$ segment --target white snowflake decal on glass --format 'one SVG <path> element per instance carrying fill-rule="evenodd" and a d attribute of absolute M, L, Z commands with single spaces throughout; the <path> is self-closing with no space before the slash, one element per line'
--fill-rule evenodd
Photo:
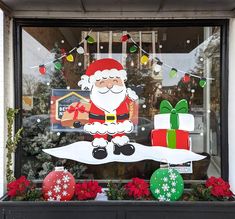
<path fill-rule="evenodd" d="M 61 179 L 65 182 L 69 182 L 70 178 L 68 175 L 63 176 L 63 179 Z"/>
<path fill-rule="evenodd" d="M 166 178 L 165 176 L 163 179 L 164 182 L 167 182 L 168 180 L 167 176 Z"/>
<path fill-rule="evenodd" d="M 157 188 L 155 191 L 156 194 L 159 194 L 160 192 L 161 191 Z"/>
<path fill-rule="evenodd" d="M 177 176 L 176 175 L 175 173 L 171 173 L 170 175 L 170 179 L 173 180 L 175 180 Z"/>
<path fill-rule="evenodd" d="M 168 191 L 169 187 L 167 184 L 163 184 L 162 187 L 163 191 Z"/>
<path fill-rule="evenodd" d="M 174 188 L 176 186 L 176 182 L 174 181 L 171 183 Z"/>
<path fill-rule="evenodd" d="M 67 183 L 66 185 L 65 183 L 63 186 L 64 189 L 67 189 L 68 187 Z"/>
<path fill-rule="evenodd" d="M 171 190 L 172 193 L 175 193 L 176 191 L 175 187 L 174 189 L 173 187 Z"/>
<path fill-rule="evenodd" d="M 57 194 L 58 193 L 61 191 L 61 187 L 59 185 L 55 185 L 57 186 L 54 186 L 54 190 Z"/>
<path fill-rule="evenodd" d="M 67 191 L 63 191 L 62 194 L 62 196 L 66 196 L 68 194 Z"/>
<path fill-rule="evenodd" d="M 52 196 L 52 191 L 49 190 L 47 193 L 47 194 L 49 197 Z"/>
<path fill-rule="evenodd" d="M 172 173 L 173 171 L 173 169 L 169 169 L 168 172 L 168 173 Z"/>

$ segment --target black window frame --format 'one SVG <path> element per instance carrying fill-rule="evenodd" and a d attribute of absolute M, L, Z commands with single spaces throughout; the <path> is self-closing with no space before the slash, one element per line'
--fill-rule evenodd
<path fill-rule="evenodd" d="M 139 20 L 123 19 L 119 20 L 101 19 L 50 19 L 31 19 L 15 18 L 13 21 L 13 43 L 14 65 L 14 88 L 15 108 L 22 109 L 22 27 L 82 27 L 87 28 L 104 27 L 108 29 L 116 27 L 124 28 L 123 27 L 163 27 L 195 27 L 216 26 L 220 26 L 221 30 L 221 42 L 220 46 L 221 51 L 220 62 L 220 86 L 221 90 L 220 101 L 220 116 L 221 120 L 220 127 L 221 133 L 220 137 L 221 157 L 221 176 L 224 180 L 228 180 L 229 167 L 228 152 L 229 145 L 228 144 L 228 79 L 229 75 L 228 68 L 228 41 L 229 19 L 183 19 L 173 20 L 169 19 L 165 20 L 144 20 L 146 19 Z M 20 143 L 16 149 L 15 158 L 15 177 L 19 177 L 21 174 L 22 160 L 21 162 L 22 152 L 22 147 Z M 16 132 L 22 125 L 22 113 L 19 113 L 16 118 L 15 125 Z"/>

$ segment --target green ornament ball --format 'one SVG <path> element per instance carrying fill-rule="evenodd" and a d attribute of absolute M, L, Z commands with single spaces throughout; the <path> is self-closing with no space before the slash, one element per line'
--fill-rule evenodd
<path fill-rule="evenodd" d="M 182 195 L 184 190 L 184 182 L 182 177 L 178 171 L 174 169 L 170 168 L 160 168 L 162 169 L 157 169 L 152 175 L 150 179 L 150 190 L 154 197 L 160 201 L 175 201 L 179 199 Z"/>

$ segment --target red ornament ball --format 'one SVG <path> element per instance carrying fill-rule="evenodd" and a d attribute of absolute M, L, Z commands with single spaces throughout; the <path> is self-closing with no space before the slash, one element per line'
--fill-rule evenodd
<path fill-rule="evenodd" d="M 182 80 L 184 83 L 189 83 L 190 81 L 190 75 L 189 74 L 185 74 Z"/>
<path fill-rule="evenodd" d="M 75 189 L 75 183 L 76 185 L 75 179 L 71 173 L 66 170 L 62 167 L 57 167 L 56 166 L 55 171 L 50 172 L 45 178 L 43 181 L 42 190 L 44 199 L 48 201 L 68 201 L 72 199 L 74 195 Z"/>

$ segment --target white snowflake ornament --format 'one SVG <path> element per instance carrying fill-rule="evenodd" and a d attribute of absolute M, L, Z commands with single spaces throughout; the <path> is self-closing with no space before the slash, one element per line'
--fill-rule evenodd
<path fill-rule="evenodd" d="M 155 171 L 152 175 L 150 179 L 150 189 L 154 197 L 160 201 L 173 201 L 177 200 L 182 196 L 184 188 L 184 185 L 183 180 L 181 176 L 178 171 L 174 169 L 163 168 Z"/>
<path fill-rule="evenodd" d="M 70 172 L 66 171 L 65 171 L 63 167 L 61 167 L 57 168 L 48 174 L 43 181 L 42 191 L 43 193 L 44 199 L 48 201 L 68 201 L 72 199 L 75 191 L 75 180 L 73 176 Z"/>

